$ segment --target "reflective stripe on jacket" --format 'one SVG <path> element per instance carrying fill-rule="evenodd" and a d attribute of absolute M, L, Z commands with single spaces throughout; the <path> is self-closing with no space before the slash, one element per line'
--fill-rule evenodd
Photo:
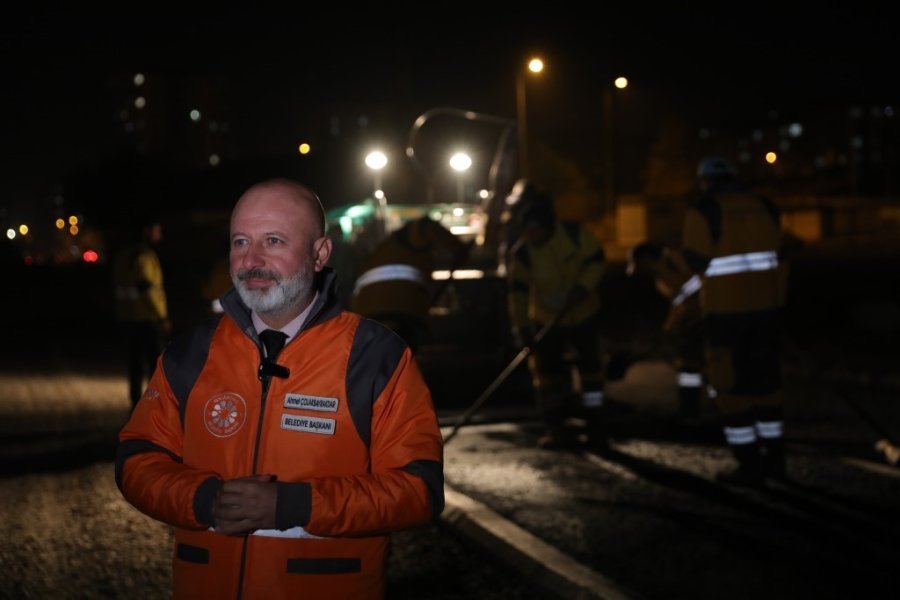
<path fill-rule="evenodd" d="M 341 310 L 335 302 L 332 273 L 327 293 L 321 294 L 310 320 L 277 358 L 290 372 L 289 377 L 259 381 L 260 348 L 248 312 L 233 289 L 223 296 L 225 315 L 172 342 L 160 359 L 149 386 L 121 433 L 116 465 L 117 482 L 124 496 L 142 512 L 175 527 L 174 589 L 176 598 L 382 598 L 389 532 L 428 523 L 443 510 L 442 439 L 429 390 L 409 349 L 382 325 Z M 209 529 L 211 503 L 223 480 L 258 474 L 274 475 L 278 483 L 277 527 L 245 537 L 223 536 Z"/>

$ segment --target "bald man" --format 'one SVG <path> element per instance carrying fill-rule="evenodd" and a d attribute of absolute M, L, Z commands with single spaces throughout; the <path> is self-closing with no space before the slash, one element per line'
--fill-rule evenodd
<path fill-rule="evenodd" d="M 315 191 L 297 182 L 277 178 L 254 185 L 239 198 L 231 215 L 230 272 L 234 286 L 220 298 L 224 312 L 173 340 L 159 360 L 151 382 L 119 436 L 115 479 L 125 498 L 144 513 L 175 528 L 174 598 L 383 598 L 389 533 L 427 523 L 443 511 L 442 439 L 429 390 L 412 353 L 403 340 L 381 324 L 342 309 L 336 298 L 334 274 L 327 265 L 332 241 L 325 234 L 324 212 Z"/>

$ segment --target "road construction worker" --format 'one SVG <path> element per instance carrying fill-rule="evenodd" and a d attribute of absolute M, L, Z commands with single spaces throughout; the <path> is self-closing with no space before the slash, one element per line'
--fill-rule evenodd
<path fill-rule="evenodd" d="M 784 476 L 783 403 L 780 353 L 781 319 L 786 294 L 787 266 L 781 254 L 782 240 L 779 211 L 770 200 L 742 189 L 737 183 L 735 166 L 720 156 L 704 158 L 698 165 L 697 179 L 700 196 L 686 212 L 682 233 L 683 255 L 693 274 L 698 276 L 700 307 L 704 318 L 705 359 L 711 394 L 722 418 L 724 436 L 738 465 L 735 470 L 720 474 L 721 481 L 757 486 L 767 478 Z"/>
<path fill-rule="evenodd" d="M 438 260 L 447 260 L 453 267 L 459 266 L 467 254 L 469 246 L 436 221 L 427 215 L 408 222 L 385 238 L 361 263 L 351 299 L 351 309 L 355 312 L 383 323 L 405 339 L 415 353 L 431 335 L 429 311 L 435 299 L 431 284 L 431 274 Z"/>
<path fill-rule="evenodd" d="M 145 217 L 136 219 L 133 234 L 136 239 L 118 250 L 113 259 L 112 271 L 115 313 L 126 347 L 127 370 L 130 400 L 134 406 L 143 394 L 144 381 L 149 379 L 156 365 L 156 360 L 172 330 L 161 264 L 156 249 L 163 236 L 162 225 L 158 219 Z"/>
<path fill-rule="evenodd" d="M 559 221 L 555 215 L 551 198 L 543 193 L 522 212 L 522 235 L 510 255 L 508 307 L 514 337 L 519 344 L 532 349 L 527 359 L 537 406 L 547 429 L 538 441 L 539 446 L 549 448 L 570 447 L 578 442 L 577 431 L 567 423 L 570 417 L 583 417 L 587 423 L 588 442 L 601 448 L 606 444 L 607 433 L 603 415 L 603 370 L 600 334 L 600 300 L 599 287 L 606 268 L 604 252 L 595 237 L 579 223 Z"/>
<path fill-rule="evenodd" d="M 704 395 L 704 375 L 702 313 L 699 298 L 699 276 L 692 274 L 689 267 L 681 254 L 663 243 L 643 242 L 629 249 L 626 273 L 630 276 L 646 275 L 652 280 L 655 290 L 669 305 L 661 330 L 667 353 L 671 353 L 671 359 L 676 370 L 678 395 L 678 413 L 682 418 L 691 419 L 699 416 Z"/>

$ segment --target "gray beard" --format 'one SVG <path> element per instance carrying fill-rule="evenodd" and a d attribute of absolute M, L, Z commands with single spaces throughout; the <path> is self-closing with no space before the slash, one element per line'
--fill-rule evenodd
<path fill-rule="evenodd" d="M 313 272 L 309 265 L 305 265 L 288 278 L 281 278 L 274 272 L 261 269 L 241 270 L 233 277 L 233 282 L 242 300 L 250 309 L 259 314 L 280 313 L 288 311 L 310 296 L 314 282 Z M 269 289 L 248 289 L 244 283 L 244 278 L 268 277 L 276 281 Z"/>

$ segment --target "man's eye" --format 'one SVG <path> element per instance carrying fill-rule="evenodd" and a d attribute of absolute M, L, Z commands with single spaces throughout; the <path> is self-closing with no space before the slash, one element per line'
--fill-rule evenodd
<path fill-rule="evenodd" d="M 236 247 L 246 245 L 246 240 L 244 239 L 236 239 L 232 241 L 232 245 Z"/>
<path fill-rule="evenodd" d="M 267 242 L 271 245 L 277 245 L 283 243 L 279 238 L 272 237 L 268 238 L 267 237 Z"/>

